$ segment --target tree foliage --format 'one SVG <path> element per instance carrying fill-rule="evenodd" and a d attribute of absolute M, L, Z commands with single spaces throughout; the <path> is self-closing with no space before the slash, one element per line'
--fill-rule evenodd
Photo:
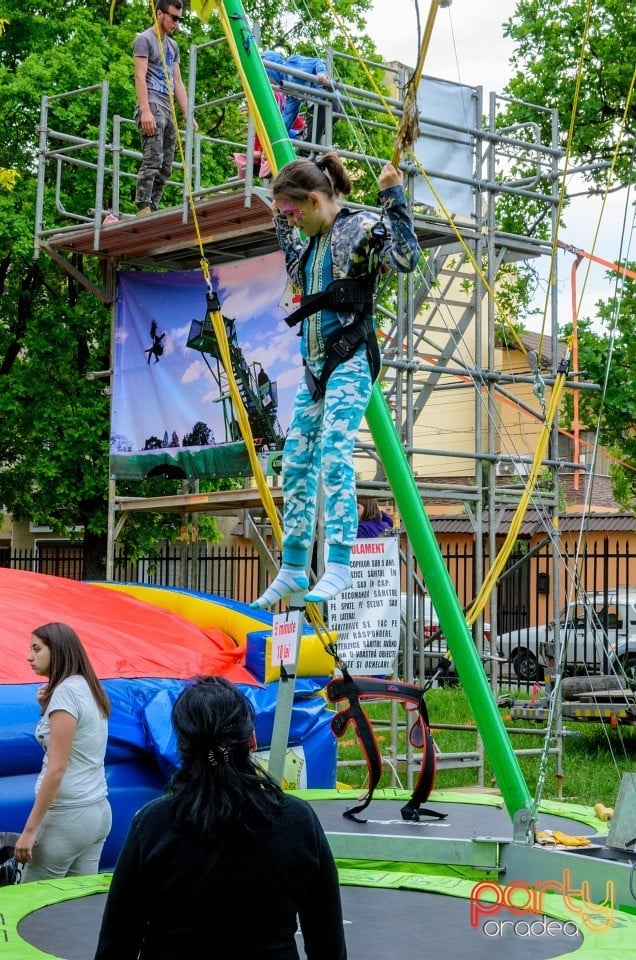
<path fill-rule="evenodd" d="M 611 469 L 612 487 L 615 499 L 626 509 L 636 512 L 636 391 L 634 387 L 634 371 L 636 367 L 636 339 L 633 334 L 634 318 L 636 311 L 636 282 L 627 279 L 619 295 L 597 304 L 601 330 L 588 318 L 578 322 L 579 368 L 584 371 L 586 379 L 599 384 L 604 388 L 601 392 L 581 392 L 579 403 L 579 416 L 584 426 L 594 433 L 599 426 L 601 444 L 613 452 L 618 460 Z M 571 413 L 571 401 L 564 410 Z M 567 327 L 564 332 L 568 335 L 572 327 Z"/>
<path fill-rule="evenodd" d="M 208 425 L 201 421 L 197 421 L 194 425 L 192 431 L 183 436 L 182 446 L 204 446 L 214 441 L 213 431 Z"/>
<path fill-rule="evenodd" d="M 100 91 L 87 89 L 108 79 L 110 114 L 132 119 L 135 104 L 132 46 L 135 35 L 151 23 L 149 3 L 137 0 L 61 0 L 52 6 L 35 0 L 0 1 L 0 191 L 0 500 L 15 517 L 49 525 L 58 533 L 71 536 L 77 527 L 84 528 L 86 576 L 102 573 L 107 525 L 109 406 L 103 380 L 87 380 L 86 373 L 110 368 L 110 311 L 44 254 L 34 260 L 34 232 L 41 97 L 50 97 L 49 127 L 90 138 L 98 135 Z M 346 48 L 328 9 L 320 0 L 304 0 L 299 9 L 277 0 L 245 4 L 248 17 L 262 24 L 262 47 L 283 43 L 303 52 L 322 52 L 326 43 L 335 42 Z M 237 94 L 237 99 L 206 107 L 197 116 L 201 131 L 211 136 L 222 132 L 230 140 L 245 137 L 245 117 L 239 112 L 240 83 L 224 43 L 199 50 L 196 103 L 211 103 L 222 91 Z M 59 197 L 64 209 L 84 218 L 95 204 L 94 172 L 80 165 L 66 168 Z M 183 77 L 187 77 L 190 44 L 202 45 L 223 35 L 217 17 L 204 24 L 188 11 L 179 34 Z M 174 519 L 140 517 L 123 528 L 129 547 L 146 549 L 155 537 L 174 535 Z M 375 53 L 369 39 L 361 35 L 370 0 L 335 0 L 335 6 L 367 55 Z M 234 172 L 230 149 L 202 156 L 202 183 L 218 183 Z M 55 208 L 55 173 L 52 164 L 43 199 L 45 227 L 60 220 Z M 119 491 L 139 496 L 177 491 L 178 484 L 164 480 Z M 99 264 L 90 258 L 73 262 L 93 283 L 100 284 Z M 131 123 L 123 127 L 126 143 L 137 149 L 137 133 Z M 131 195 L 123 191 L 121 209 L 134 211 Z M 352 65 L 348 78 L 364 86 L 363 75 Z M 343 129 L 343 145 L 350 145 L 349 132 Z M 73 96 L 59 96 L 70 91 L 82 91 Z M 135 169 L 131 166 L 130 191 Z"/>
<path fill-rule="evenodd" d="M 598 0 L 591 4 L 584 0 L 563 3 L 558 0 L 518 0 L 514 14 L 505 24 L 504 33 L 516 43 L 511 63 L 516 70 L 506 89 L 509 94 L 528 104 L 536 104 L 558 109 L 563 147 L 571 124 L 577 77 L 581 60 L 580 91 L 573 127 L 572 157 L 582 163 L 607 163 L 612 160 L 636 62 L 636 20 L 632 7 L 621 0 Z M 619 183 L 630 183 L 636 132 L 636 101 L 631 100 L 615 173 Z M 604 168 L 586 173 L 592 183 L 605 183 L 607 172 Z M 528 115 L 528 108 L 518 104 L 510 111 L 518 122 Z M 544 142 L 550 143 L 550 117 L 544 119 Z M 589 23 L 586 17 L 590 6 Z"/>
<path fill-rule="evenodd" d="M 590 165 L 583 173 L 592 193 L 608 187 L 608 169 L 618 144 L 612 189 L 633 183 L 633 157 L 636 146 L 636 100 L 628 101 L 636 60 L 636 20 L 632 7 L 619 0 L 572 0 L 566 4 L 555 0 L 518 0 L 513 16 L 506 22 L 503 32 L 516 43 L 511 61 L 515 71 L 505 91 L 522 102 L 513 104 L 501 117 L 502 125 L 537 121 L 541 116 L 527 104 L 536 104 L 558 110 L 561 149 L 566 147 L 571 128 L 570 166 Z M 594 431 L 600 415 L 601 441 L 627 464 L 613 468 L 613 493 L 618 502 L 634 510 L 636 487 L 636 395 L 633 372 L 636 359 L 632 328 L 635 299 L 632 282 L 627 280 L 620 308 L 616 299 L 598 303 L 598 318 L 580 321 L 580 366 L 591 380 L 604 384 L 606 364 L 611 363 L 606 394 L 581 392 L 580 409 L 583 422 Z M 551 117 L 546 113 L 542 122 L 543 143 L 551 143 Z M 579 82 L 577 110 L 573 118 L 573 107 Z M 531 220 L 525 209 L 520 212 L 527 225 Z M 565 405 L 566 416 L 572 406 Z"/>

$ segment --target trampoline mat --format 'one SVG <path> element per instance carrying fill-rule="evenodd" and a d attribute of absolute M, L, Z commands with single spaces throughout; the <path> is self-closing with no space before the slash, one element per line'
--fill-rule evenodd
<path fill-rule="evenodd" d="M 537 960 L 545 960 L 575 951 L 584 941 L 573 923 L 561 924 L 553 920 L 548 934 L 543 918 L 535 915 L 520 917 L 504 913 L 488 919 L 486 931 L 481 921 L 475 928 L 470 925 L 469 900 L 427 892 L 343 886 L 341 890 L 349 957 L 363 957 L 367 960 L 384 960 L 388 957 L 411 955 L 415 947 L 426 945 L 425 954 L 432 956 L 457 955 L 458 946 L 474 960 Z M 78 898 L 42 908 L 29 915 L 19 924 L 18 931 L 22 939 L 45 952 L 67 960 L 93 960 L 106 896 L 102 894 Z M 304 956 L 300 942 L 299 953 Z"/>
<path fill-rule="evenodd" d="M 357 835 L 374 834 L 419 836 L 444 839 L 471 839 L 475 837 L 488 837 L 513 840 L 512 822 L 504 807 L 480 804 L 427 801 L 424 807 L 448 815 L 442 820 L 425 816 L 418 822 L 403 821 L 400 811 L 405 801 L 386 799 L 374 799 L 368 808 L 360 814 L 366 823 L 354 822 L 343 817 L 343 813 L 356 805 L 358 795 L 353 791 L 350 799 L 311 800 L 311 804 L 326 833 L 353 833 Z M 593 836 L 597 833 L 593 826 L 566 817 L 549 814 L 540 814 L 537 830 L 558 830 L 571 835 Z"/>

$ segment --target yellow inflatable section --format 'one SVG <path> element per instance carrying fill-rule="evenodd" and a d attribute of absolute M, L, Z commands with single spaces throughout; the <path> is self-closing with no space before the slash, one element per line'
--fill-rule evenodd
<path fill-rule="evenodd" d="M 232 638 L 238 647 L 244 648 L 246 653 L 246 667 L 262 682 L 268 683 L 280 680 L 280 668 L 271 664 L 272 624 L 272 615 L 266 612 L 252 611 L 247 605 L 225 598 L 183 589 L 127 583 L 99 582 L 99 586 L 125 593 L 139 600 L 164 609 L 176 614 L 204 629 L 218 628 Z M 325 650 L 320 638 L 310 631 L 302 636 L 298 673 L 299 677 L 328 677 L 334 673 L 334 662 L 332 656 Z"/>

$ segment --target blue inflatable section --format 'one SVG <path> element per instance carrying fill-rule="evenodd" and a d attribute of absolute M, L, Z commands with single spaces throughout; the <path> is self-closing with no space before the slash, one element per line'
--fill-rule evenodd
<path fill-rule="evenodd" d="M 185 685 L 185 680 L 149 679 L 105 679 L 104 684 L 112 704 L 106 764 L 109 797 L 113 810 L 113 827 L 104 850 L 100 869 L 112 869 L 134 812 L 163 790 L 178 761 L 175 738 L 170 719 L 174 702 Z M 20 832 L 33 802 L 35 780 L 42 764 L 42 751 L 33 734 L 39 717 L 35 684 L 2 684 L 0 688 L 0 830 Z M 314 696 L 323 684 L 320 680 L 298 679 L 296 687 L 289 742 L 290 772 L 303 771 L 295 786 L 311 788 L 331 787 L 335 784 L 336 742 L 329 728 L 332 715 L 321 696 Z M 242 690 L 255 706 L 258 749 L 267 749 L 271 741 L 278 683 L 272 683 L 263 687 L 242 685 Z"/>

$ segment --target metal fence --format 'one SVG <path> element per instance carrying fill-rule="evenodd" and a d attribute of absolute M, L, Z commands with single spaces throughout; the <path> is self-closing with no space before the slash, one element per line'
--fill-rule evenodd
<path fill-rule="evenodd" d="M 248 548 L 240 547 L 178 545 L 163 548 L 154 556 L 132 558 L 122 554 L 116 555 L 113 579 L 118 582 L 128 582 L 184 588 L 210 593 L 248 603 L 258 594 L 259 557 Z M 5 552 L 0 558 L 0 566 L 32 571 L 81 581 L 84 577 L 83 553 L 81 545 L 41 545 L 36 549 Z"/>
<path fill-rule="evenodd" d="M 565 544 L 558 562 L 563 570 L 561 577 L 562 611 L 571 610 L 572 629 L 566 670 L 600 672 L 606 665 L 600 641 L 617 644 L 626 629 L 625 621 L 611 607 L 611 596 L 619 587 L 628 601 L 636 601 L 636 556 L 628 540 L 606 538 L 574 556 L 575 547 Z M 498 613 L 496 625 L 489 625 L 490 637 L 510 638 L 505 652 L 511 663 L 503 666 L 503 676 L 529 683 L 542 677 L 537 665 L 541 643 L 555 633 L 555 619 L 550 584 L 554 561 L 551 545 L 544 542 L 532 548 L 520 542 L 499 582 L 497 601 Z M 260 559 L 250 547 L 207 546 L 202 543 L 164 547 L 153 557 L 131 558 L 121 554 L 115 559 L 114 580 L 186 588 L 250 603 L 258 594 L 259 585 L 268 581 L 267 575 L 259 581 Z M 77 579 L 83 579 L 82 545 L 40 543 L 37 549 L 17 551 L 4 550 L 0 555 L 0 566 Z M 472 543 L 467 542 L 441 550 L 462 605 L 469 604 L 476 592 L 473 581 L 474 559 Z M 416 620 L 414 624 L 414 650 L 419 649 L 420 639 L 431 654 L 446 649 L 445 639 L 439 633 L 434 613 L 429 605 L 430 624 Z M 581 616 L 573 598 L 588 598 Z M 431 646 L 426 639 L 432 634 L 436 638 Z M 576 571 L 576 575 L 567 576 L 565 571 Z"/>
<path fill-rule="evenodd" d="M 115 556 L 114 579 L 120 582 L 132 582 L 185 588 L 234 599 L 246 603 L 251 602 L 257 594 L 259 558 L 251 549 L 244 547 L 206 547 L 189 545 L 182 547 L 170 547 L 160 551 L 156 557 L 143 557 L 133 561 L 123 555 Z"/>

